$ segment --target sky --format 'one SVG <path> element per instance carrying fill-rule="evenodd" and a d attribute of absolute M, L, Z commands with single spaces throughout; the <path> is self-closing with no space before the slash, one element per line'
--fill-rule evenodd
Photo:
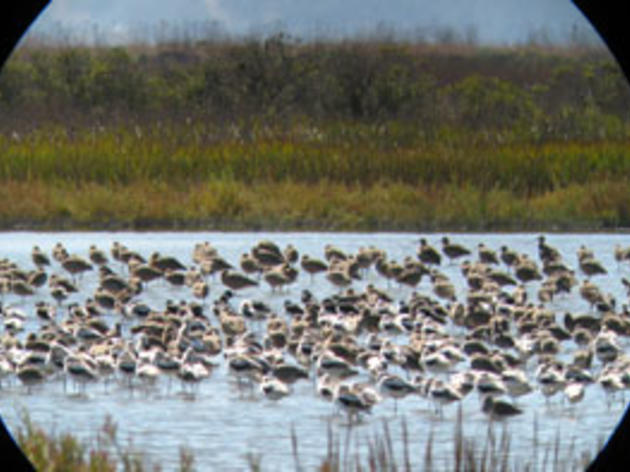
<path fill-rule="evenodd" d="M 131 41 L 156 29 L 164 21 L 171 29 L 180 31 L 209 28 L 234 36 L 266 33 L 281 30 L 304 39 L 329 35 L 334 37 L 355 36 L 378 31 L 405 36 L 421 35 L 432 37 L 437 31 L 449 28 L 461 34 L 474 32 L 474 37 L 478 42 L 508 44 L 522 42 L 543 31 L 552 40 L 564 40 L 574 31 L 591 38 L 595 36 L 590 25 L 570 0 L 418 0 L 123 0 L 53 0 L 32 28 L 32 34 L 49 34 L 61 31 L 70 32 L 77 37 L 82 35 L 88 39 L 97 32 L 102 41 L 116 43 Z"/>

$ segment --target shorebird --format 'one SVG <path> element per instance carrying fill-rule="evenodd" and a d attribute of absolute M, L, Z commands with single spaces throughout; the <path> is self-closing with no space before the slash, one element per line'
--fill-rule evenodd
<path fill-rule="evenodd" d="M 338 379 L 334 378 L 329 374 L 324 374 L 317 378 L 316 387 L 316 391 L 318 395 L 327 401 L 333 401 L 335 398 L 337 390 L 339 383 Z"/>
<path fill-rule="evenodd" d="M 290 391 L 288 386 L 284 383 L 278 379 L 272 376 L 267 375 L 263 377 L 260 383 L 260 389 L 263 394 L 269 399 L 275 401 L 279 400 L 289 395 Z"/>
<path fill-rule="evenodd" d="M 534 261 L 524 255 L 520 257 L 518 262 L 515 267 L 515 275 L 518 280 L 523 283 L 527 283 L 531 281 L 537 280 L 541 280 L 544 278 L 540 272 L 538 267 Z"/>
<path fill-rule="evenodd" d="M 84 272 L 92 270 L 93 268 L 91 264 L 81 257 L 77 255 L 72 255 L 65 258 L 61 263 L 62 267 L 74 277 L 75 275 L 80 274 Z"/>
<path fill-rule="evenodd" d="M 30 364 L 26 364 L 17 367 L 16 372 L 18 378 L 27 388 L 27 392 L 30 393 L 32 388 L 33 387 L 42 383 L 43 383 L 47 376 L 42 366 L 39 366 Z"/>
<path fill-rule="evenodd" d="M 284 248 L 283 255 L 286 262 L 290 264 L 296 264 L 299 258 L 299 254 L 296 248 L 290 243 Z"/>
<path fill-rule="evenodd" d="M 377 381 L 377 385 L 380 392 L 384 395 L 394 399 L 394 411 L 397 412 L 397 403 L 398 399 L 401 399 L 412 393 L 417 393 L 417 387 L 398 376 L 386 373 L 382 373 Z"/>
<path fill-rule="evenodd" d="M 614 361 L 622 351 L 622 349 L 618 342 L 617 335 L 611 331 L 601 331 L 594 340 L 594 348 L 596 357 L 604 364 Z"/>
<path fill-rule="evenodd" d="M 396 276 L 396 280 L 399 284 L 408 286 L 414 288 L 421 282 L 422 276 L 428 272 L 417 266 L 414 266 L 405 268 Z"/>
<path fill-rule="evenodd" d="M 442 240 L 442 251 L 449 259 L 452 263 L 456 259 L 465 256 L 470 255 L 471 251 L 467 248 L 459 244 L 454 243 L 450 242 L 449 237 L 443 236 L 441 242 Z"/>
<path fill-rule="evenodd" d="M 12 292 L 21 297 L 26 297 L 31 296 L 35 294 L 35 292 L 31 285 L 24 281 L 19 279 L 14 279 L 16 280 L 11 281 L 11 288 Z"/>
<path fill-rule="evenodd" d="M 324 250 L 325 259 L 330 262 L 333 260 L 346 260 L 347 256 L 345 252 L 339 248 L 331 244 L 326 244 Z"/>
<path fill-rule="evenodd" d="M 163 256 L 158 252 L 154 252 L 149 259 L 149 265 L 163 272 L 167 270 L 178 271 L 186 271 L 186 266 L 182 264 L 179 260 L 174 257 L 170 256 Z"/>
<path fill-rule="evenodd" d="M 94 245 L 90 245 L 89 252 L 88 256 L 91 262 L 96 265 L 103 266 L 109 262 L 105 252 L 99 249 Z"/>
<path fill-rule="evenodd" d="M 566 385 L 564 389 L 564 393 L 569 402 L 573 404 L 581 401 L 584 397 L 585 387 L 583 383 L 574 382 Z"/>
<path fill-rule="evenodd" d="M 476 379 L 476 390 L 482 395 L 486 397 L 498 396 L 506 393 L 507 389 L 501 378 L 498 374 L 483 371 L 479 373 Z"/>
<path fill-rule="evenodd" d="M 237 378 L 238 386 L 240 391 L 243 380 L 247 381 L 250 385 L 269 372 L 269 370 L 267 366 L 255 358 L 253 357 L 241 354 L 229 358 L 228 363 L 229 372 Z"/>
<path fill-rule="evenodd" d="M 155 385 L 159 377 L 162 372 L 158 366 L 148 361 L 141 361 L 137 367 L 136 371 L 136 375 L 143 383 L 146 388 L 151 387 Z"/>
<path fill-rule="evenodd" d="M 57 242 L 54 246 L 52 252 L 53 259 L 60 263 L 62 263 L 68 256 L 69 258 L 69 254 L 67 250 L 61 242 Z"/>
<path fill-rule="evenodd" d="M 579 293 L 582 298 L 589 303 L 591 309 L 599 302 L 603 300 L 604 298 L 598 286 L 586 279 L 585 279 L 580 287 Z"/>
<path fill-rule="evenodd" d="M 81 393 L 85 393 L 87 383 L 96 381 L 99 378 L 96 364 L 94 360 L 84 352 L 80 352 L 80 355 L 73 354 L 69 355 L 65 358 L 65 363 L 64 370 L 77 385 Z"/>
<path fill-rule="evenodd" d="M 277 365 L 272 368 L 272 372 L 273 376 L 285 384 L 292 385 L 297 381 L 301 379 L 308 379 L 308 372 L 302 367 L 284 363 L 280 363 L 282 364 Z"/>
<path fill-rule="evenodd" d="M 523 370 L 512 369 L 501 371 L 501 378 L 504 384 L 507 389 L 507 393 L 514 399 L 532 392 L 533 388 Z"/>
<path fill-rule="evenodd" d="M 489 396 L 484 399 L 482 409 L 483 412 L 490 416 L 491 419 L 501 419 L 522 414 L 523 411 L 519 408 L 505 401 L 499 399 L 495 399 L 493 396 Z"/>
<path fill-rule="evenodd" d="M 263 279 L 271 288 L 272 292 L 281 291 L 283 286 L 289 284 L 289 278 L 284 274 L 282 266 L 277 266 L 264 272 Z"/>
<path fill-rule="evenodd" d="M 129 272 L 140 279 L 143 283 L 148 283 L 158 279 L 162 276 L 163 272 L 155 267 L 150 266 L 149 264 L 139 262 L 137 263 L 129 263 Z"/>
<path fill-rule="evenodd" d="M 342 383 L 338 388 L 336 394 L 334 402 L 338 405 L 347 413 L 350 425 L 352 425 L 354 418 L 359 418 L 359 414 L 365 412 L 371 412 L 371 405 L 354 392 L 352 392 L 350 386 Z"/>
<path fill-rule="evenodd" d="M 221 281 L 224 285 L 232 290 L 239 290 L 244 289 L 250 287 L 254 287 L 258 285 L 258 282 L 252 279 L 241 273 L 231 270 L 224 270 L 221 274 Z"/>
<path fill-rule="evenodd" d="M 439 252 L 433 246 L 429 245 L 425 238 L 420 238 L 420 246 L 417 252 L 418 259 L 422 262 L 427 264 L 441 265 L 441 256 Z"/>
<path fill-rule="evenodd" d="M 326 276 L 327 280 L 335 286 L 339 288 L 340 290 L 351 285 L 353 280 L 347 275 L 346 271 L 340 269 L 336 269 L 332 270 L 329 270 Z"/>
<path fill-rule="evenodd" d="M 630 247 L 623 248 L 620 244 L 616 244 L 614 248 L 614 257 L 618 264 L 622 262 L 630 259 Z"/>
<path fill-rule="evenodd" d="M 251 254 L 247 253 L 243 253 L 240 258 L 239 264 L 242 271 L 246 274 L 260 274 L 263 268 L 261 266 L 258 262 Z"/>
<path fill-rule="evenodd" d="M 541 235 L 538 238 L 538 250 L 539 258 L 544 262 L 550 262 L 557 261 L 561 260 L 561 256 L 559 251 L 555 248 L 549 245 L 546 241 L 545 236 Z"/>
<path fill-rule="evenodd" d="M 508 248 L 506 245 L 502 245 L 500 249 L 500 258 L 503 263 L 510 268 L 517 264 L 518 260 L 519 260 L 519 256 L 517 252 L 513 250 Z"/>
<path fill-rule="evenodd" d="M 38 247 L 40 246 L 34 245 L 31 254 L 32 262 L 39 268 L 50 265 L 50 260 L 48 256 Z"/>
<path fill-rule="evenodd" d="M 579 261 L 579 266 L 581 271 L 589 278 L 593 276 L 600 275 L 604 275 L 608 273 L 604 266 L 598 261 L 593 258 L 584 258 Z"/>
<path fill-rule="evenodd" d="M 428 384 L 426 388 L 426 394 L 432 401 L 436 403 L 438 413 L 442 418 L 443 414 L 443 407 L 454 402 L 462 400 L 462 395 L 454 388 L 440 379 L 430 379 L 434 380 Z"/>
<path fill-rule="evenodd" d="M 338 379 L 343 379 L 358 374 L 358 372 L 350 363 L 339 357 L 328 352 L 321 353 L 317 360 L 316 367 L 318 375 L 323 374 L 328 374 L 332 377 Z"/>
<path fill-rule="evenodd" d="M 261 321 L 267 319 L 272 312 L 272 310 L 269 305 L 261 301 L 256 300 L 244 299 L 239 306 L 239 313 L 245 318 L 251 320 L 257 321 Z"/>
<path fill-rule="evenodd" d="M 496 252 L 489 248 L 482 242 L 478 244 L 478 253 L 479 261 L 485 264 L 499 264 L 499 260 L 496 254 Z"/>

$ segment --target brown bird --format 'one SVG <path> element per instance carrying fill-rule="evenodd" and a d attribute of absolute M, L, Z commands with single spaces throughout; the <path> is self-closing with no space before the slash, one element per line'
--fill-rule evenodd
<path fill-rule="evenodd" d="M 224 285 L 233 290 L 238 290 L 250 287 L 253 287 L 258 285 L 257 281 L 251 279 L 245 275 L 241 273 L 231 270 L 224 270 L 221 274 L 221 280 Z"/>
<path fill-rule="evenodd" d="M 425 238 L 420 238 L 420 247 L 418 248 L 417 255 L 419 260 L 426 264 L 430 264 L 441 265 L 441 256 L 439 252 L 432 246 L 428 244 Z"/>
<path fill-rule="evenodd" d="M 455 259 L 471 254 L 471 251 L 467 248 L 461 245 L 450 242 L 448 237 L 444 236 L 442 239 L 442 252 L 452 261 Z"/>

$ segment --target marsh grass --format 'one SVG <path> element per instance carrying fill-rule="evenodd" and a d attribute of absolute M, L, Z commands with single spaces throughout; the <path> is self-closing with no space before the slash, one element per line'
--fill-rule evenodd
<path fill-rule="evenodd" d="M 630 89 L 611 58 L 604 53 L 576 48 L 475 48 L 463 45 L 436 46 L 372 41 L 304 44 L 282 35 L 257 42 L 207 42 L 121 48 L 57 47 L 26 48 L 16 54 L 0 77 L 0 228 L 76 229 L 159 228 L 388 230 L 593 229 L 630 227 Z"/>
<path fill-rule="evenodd" d="M 349 431 L 335 433 L 329 424 L 327 453 L 318 469 L 322 472 L 361 471 L 371 472 L 382 471 L 393 471 L 409 472 L 414 470 L 433 471 L 440 470 L 476 472 L 543 471 L 561 472 L 567 470 L 584 470 L 604 443 L 600 441 L 594 451 L 576 451 L 574 439 L 566 441 L 558 430 L 552 442 L 545 445 L 540 458 L 537 454 L 540 440 L 536 420 L 533 429 L 533 454 L 513 454 L 512 435 L 507 424 L 489 423 L 485 434 L 466 435 L 464 431 L 462 414 L 460 408 L 455 422 L 451 456 L 441 444 L 440 455 L 436 455 L 434 431 L 429 427 L 425 438 L 409 439 L 405 418 L 400 423 L 401 432 L 400 441 L 402 445 L 394 443 L 388 424 L 385 420 L 371 437 L 363 438 L 358 434 L 353 435 Z M 353 437 L 355 441 L 341 440 L 343 434 L 346 438 Z M 297 438 L 293 431 L 292 442 L 298 442 Z"/>
<path fill-rule="evenodd" d="M 40 181 L 25 182 L 12 180 L 0 185 L 0 223 L 4 228 L 69 229 L 157 229 L 207 228 L 251 230 L 269 229 L 284 230 L 432 230 L 449 229 L 460 230 L 611 229 L 630 226 L 630 187 L 624 177 L 583 185 L 576 184 L 528 197 L 497 189 L 485 193 L 471 185 L 409 185 L 383 180 L 377 185 L 368 187 L 325 181 L 309 184 L 291 181 L 246 183 L 238 181 L 212 180 L 202 184 L 192 184 L 184 188 L 173 188 L 164 183 L 137 182 L 132 185 L 102 184 L 91 182 L 50 184 Z"/>
<path fill-rule="evenodd" d="M 131 439 L 126 445 L 120 442 L 117 432 L 117 426 L 110 417 L 106 416 L 102 425 L 90 441 L 81 440 L 69 432 L 46 431 L 33 423 L 27 413 L 23 412 L 21 416 L 21 425 L 17 428 L 16 441 L 37 471 L 46 472 L 113 472 L 121 470 L 125 472 L 142 472 L 149 471 L 158 472 L 162 470 L 160 463 L 152 463 L 149 457 L 134 447 Z M 191 451 L 184 447 L 180 447 L 178 472 L 193 472 L 194 468 L 194 457 Z"/>
<path fill-rule="evenodd" d="M 454 425 L 453 436 L 450 449 L 442 444 L 437 452 L 433 429 L 429 426 L 425 437 L 409 438 L 406 418 L 398 422 L 396 428 L 400 427 L 400 439 L 394 439 L 390 424 L 385 419 L 370 432 L 363 428 L 341 426 L 328 422 L 326 428 L 326 448 L 316 470 L 322 472 L 361 471 L 370 472 L 383 471 L 396 472 L 447 470 L 457 472 L 560 471 L 584 469 L 604 443 L 600 437 L 592 451 L 577 451 L 574 438 L 567 440 L 561 431 L 557 431 L 553 440 L 545 444 L 541 443 L 536 418 L 533 425 L 531 454 L 514 454 L 512 435 L 507 424 L 489 423 L 485 434 L 466 434 L 460 407 Z M 16 433 L 17 442 L 38 471 L 93 472 L 129 471 L 138 472 L 162 470 L 159 463 L 152 462 L 152 458 L 135 448 L 131 441 L 124 445 L 118 438 L 117 426 L 108 416 L 91 440 L 81 440 L 72 434 L 53 430 L 48 432 L 33 423 L 25 412 Z M 294 426 L 290 427 L 290 441 L 287 445 L 287 466 L 297 471 L 314 470 L 306 466 L 300 451 L 300 437 Z M 185 472 L 205 469 L 195 461 L 194 453 L 188 448 L 180 447 L 178 471 Z M 252 471 L 265 471 L 264 454 L 250 452 L 244 455 L 245 467 Z"/>

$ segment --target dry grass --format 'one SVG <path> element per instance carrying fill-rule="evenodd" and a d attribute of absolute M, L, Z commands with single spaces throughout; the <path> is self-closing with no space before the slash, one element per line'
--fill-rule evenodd
<path fill-rule="evenodd" d="M 303 44 L 281 35 L 262 41 L 183 43 L 146 48 L 30 47 L 13 57 L 0 79 L 0 228 L 157 228 L 399 230 L 456 229 L 598 229 L 630 226 L 629 196 L 630 160 L 630 90 L 609 56 L 597 50 L 552 47 L 480 48 L 455 44 L 430 45 L 368 41 L 318 42 Z"/>
<path fill-rule="evenodd" d="M 385 421 L 376 426 L 371 434 L 363 430 L 357 433 L 356 428 L 327 424 L 327 445 L 318 468 L 320 472 L 363 471 L 412 471 L 420 467 L 427 472 L 437 470 L 498 472 L 539 470 L 555 472 L 584 469 L 592 458 L 592 451 L 578 451 L 573 442 L 562 439 L 559 430 L 552 444 L 541 446 L 536 421 L 534 427 L 531 454 L 513 454 L 512 437 L 506 424 L 489 424 L 485 434 L 465 434 L 461 408 L 454 424 L 453 439 L 450 449 L 442 444 L 437 453 L 432 428 L 428 427 L 424 438 L 409 438 L 405 418 L 400 422 L 401 438 L 395 445 L 389 423 Z M 158 471 L 162 468 L 149 457 L 129 444 L 121 444 L 117 435 L 117 427 L 108 416 L 91 441 L 82 441 L 70 433 L 60 432 L 47 432 L 30 421 L 25 413 L 16 435 L 18 443 L 38 471 L 88 472 L 107 472 L 121 470 L 128 472 Z M 300 437 L 292 426 L 287 451 L 287 466 L 295 470 L 305 470 L 299 448 Z M 183 472 L 203 470 L 203 464 L 197 464 L 191 449 L 180 448 L 178 471 Z M 265 471 L 264 455 L 250 454 L 245 455 L 246 467 L 253 471 Z M 597 444 L 596 451 L 602 444 Z"/>

